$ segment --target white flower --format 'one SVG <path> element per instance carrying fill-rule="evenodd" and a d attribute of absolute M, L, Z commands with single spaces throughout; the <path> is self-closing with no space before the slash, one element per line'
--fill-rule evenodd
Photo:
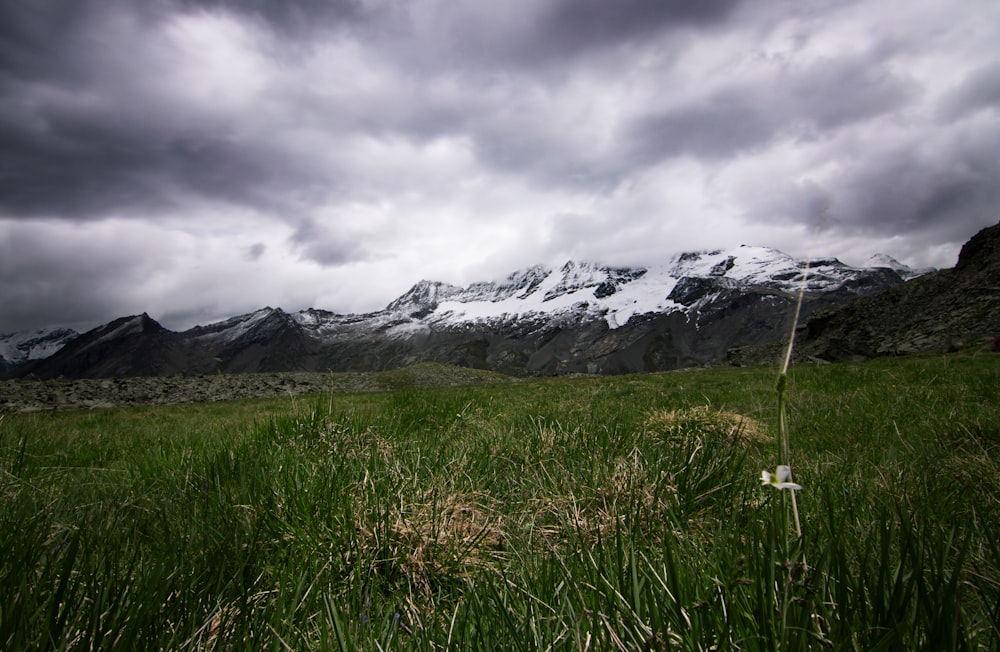
<path fill-rule="evenodd" d="M 789 466 L 785 465 L 779 465 L 776 470 L 776 474 L 771 474 L 768 470 L 761 471 L 761 481 L 763 485 L 770 485 L 780 490 L 785 489 L 800 490 L 802 487 L 798 484 L 789 481 L 791 477 L 791 471 Z"/>

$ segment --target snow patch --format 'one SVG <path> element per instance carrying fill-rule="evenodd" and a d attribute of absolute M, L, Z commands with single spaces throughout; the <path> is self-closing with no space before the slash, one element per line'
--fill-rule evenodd
<path fill-rule="evenodd" d="M 42 359 L 51 356 L 73 339 L 79 335 L 75 330 L 64 328 L 45 328 L 29 331 L 23 331 L 5 334 L 0 334 L 0 359 L 12 365 L 17 365 L 25 362 Z"/>
<path fill-rule="evenodd" d="M 872 256 L 864 263 L 864 267 L 869 268 L 886 268 L 895 271 L 899 276 L 905 280 L 910 280 L 919 276 L 936 271 L 936 268 L 926 268 L 914 269 L 885 254 L 877 253 Z"/>

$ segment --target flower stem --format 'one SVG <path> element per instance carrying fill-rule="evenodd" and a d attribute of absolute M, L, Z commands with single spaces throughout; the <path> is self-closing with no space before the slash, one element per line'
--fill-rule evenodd
<path fill-rule="evenodd" d="M 786 393 L 788 380 L 787 375 L 791 361 L 794 348 L 795 337 L 801 313 L 810 265 L 808 259 L 803 269 L 801 282 L 798 293 L 787 345 L 777 383 L 779 426 L 778 458 L 779 464 L 791 467 L 789 438 L 786 415 Z M 791 502 L 797 536 L 801 538 L 802 534 L 795 493 L 791 491 Z M 795 481 L 790 470 L 789 482 Z"/>

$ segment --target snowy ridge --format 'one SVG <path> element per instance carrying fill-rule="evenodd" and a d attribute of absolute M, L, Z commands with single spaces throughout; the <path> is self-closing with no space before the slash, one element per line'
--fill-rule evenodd
<path fill-rule="evenodd" d="M 88 343 L 88 346 L 95 346 L 105 342 L 112 341 L 131 334 L 137 334 L 143 332 L 145 320 L 150 318 L 144 314 L 128 318 L 118 320 L 117 325 L 108 330 L 96 339 Z"/>
<path fill-rule="evenodd" d="M 393 311 L 399 311 L 408 309 L 412 307 L 422 307 L 434 305 L 440 300 L 463 292 L 461 288 L 445 283 L 422 280 L 406 293 L 388 305 L 386 310 Z"/>
<path fill-rule="evenodd" d="M 258 328 L 265 322 L 277 315 L 286 315 L 282 310 L 265 307 L 254 312 L 234 317 L 227 320 L 206 326 L 197 326 L 188 331 L 195 340 L 208 341 L 221 339 L 234 340 Z"/>
<path fill-rule="evenodd" d="M 49 357 L 79 335 L 75 330 L 64 328 L 47 328 L 29 331 L 5 334 L 0 334 L 0 362 L 11 366 Z"/>
<path fill-rule="evenodd" d="M 870 268 L 884 268 L 893 270 L 904 280 L 909 280 L 936 270 L 933 268 L 924 268 L 914 269 L 885 254 L 878 253 L 872 256 L 864 263 L 863 267 Z"/>
<path fill-rule="evenodd" d="M 324 342 L 354 339 L 364 334 L 379 333 L 394 339 L 406 339 L 440 329 L 457 329 L 477 325 L 499 325 L 519 322 L 604 320 L 610 329 L 618 329 L 635 316 L 654 313 L 686 312 L 689 319 L 697 319 L 699 310 L 724 292 L 759 291 L 790 295 L 797 293 L 805 276 L 807 293 L 819 294 L 841 290 L 860 294 L 872 271 L 869 267 L 851 267 L 834 258 L 802 261 L 774 249 L 745 245 L 726 250 L 680 253 L 660 265 L 646 267 L 613 267 L 591 262 L 568 261 L 558 269 L 537 265 L 516 271 L 499 280 L 476 282 L 464 288 L 438 281 L 422 280 L 381 311 L 359 315 L 342 315 L 312 308 L 287 315 L 313 338 Z M 230 330 L 224 337 L 231 338 L 266 316 L 260 310 L 210 327 L 215 332 Z M 901 277 L 908 268 L 896 261 L 890 268 L 881 257 L 877 261 Z"/>
<path fill-rule="evenodd" d="M 429 323 L 458 326 L 463 323 L 533 319 L 569 312 L 603 318 L 612 329 L 622 326 L 635 315 L 681 311 L 695 312 L 711 295 L 696 303 L 681 302 L 671 295 L 681 279 L 707 279 L 718 290 L 744 290 L 756 287 L 776 292 L 793 293 L 798 291 L 805 273 L 807 291 L 817 293 L 843 289 L 867 270 L 851 267 L 835 259 L 816 260 L 810 266 L 779 251 L 762 247 L 741 246 L 730 250 L 679 254 L 663 265 L 646 268 L 620 268 L 570 261 L 557 271 L 538 266 L 512 274 L 502 283 L 475 283 L 465 290 L 456 290 L 452 285 L 446 294 L 438 293 L 435 302 L 422 305 L 427 312 L 420 318 Z M 398 301 L 389 305 L 390 309 L 400 306 Z"/>

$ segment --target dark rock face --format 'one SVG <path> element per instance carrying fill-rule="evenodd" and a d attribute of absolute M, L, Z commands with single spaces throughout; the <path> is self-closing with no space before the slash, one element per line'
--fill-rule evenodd
<path fill-rule="evenodd" d="M 272 372 L 294 370 L 313 370 L 300 364 L 314 352 L 313 342 L 287 312 L 278 309 L 266 308 L 253 314 L 206 327 L 197 327 L 182 334 L 186 342 L 190 343 L 191 356 L 202 361 L 200 373 L 209 373 L 220 371 L 232 373 Z M 230 333 L 234 330 L 238 332 L 234 338 Z"/>
<path fill-rule="evenodd" d="M 266 308 L 258 312 L 180 333 L 167 330 L 146 314 L 118 319 L 81 335 L 50 357 L 23 366 L 17 375 L 41 378 L 105 378 L 186 374 L 273 372 L 293 370 L 313 371 L 310 361 L 316 344 L 289 315 L 279 309 Z"/>
<path fill-rule="evenodd" d="M 961 249 L 954 272 L 966 276 L 970 280 L 990 285 L 1000 282 L 1000 223 L 981 231 L 968 241 Z"/>
<path fill-rule="evenodd" d="M 445 283 L 422 280 L 414 286 L 407 292 L 389 304 L 386 310 L 395 311 L 409 311 L 412 316 L 436 307 L 439 302 L 459 292 L 462 289 Z"/>
<path fill-rule="evenodd" d="M 799 356 L 836 361 L 928 351 L 945 351 L 984 343 L 1000 334 L 1000 223 L 976 234 L 962 249 L 956 267 L 927 274 L 878 295 L 854 300 L 834 309 L 817 313 L 808 321 L 797 346 Z"/>
<path fill-rule="evenodd" d="M 667 298 L 684 306 L 692 306 L 698 301 L 705 298 L 712 293 L 725 289 L 725 286 L 720 283 L 721 279 L 713 278 L 689 277 L 684 277 L 679 280 Z"/>
<path fill-rule="evenodd" d="M 79 336 L 49 358 L 30 363 L 21 370 L 21 375 L 35 373 L 39 378 L 70 377 L 104 377 L 157 375 L 179 373 L 188 365 L 188 357 L 185 353 L 183 343 L 176 333 L 167 330 L 144 313 L 136 316 L 120 318 Z"/>

